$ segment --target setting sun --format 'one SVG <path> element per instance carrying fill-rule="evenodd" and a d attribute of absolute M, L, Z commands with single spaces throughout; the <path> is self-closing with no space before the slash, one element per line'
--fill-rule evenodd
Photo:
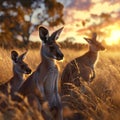
<path fill-rule="evenodd" d="M 117 25 L 109 26 L 108 28 L 109 34 L 106 38 L 106 44 L 109 45 L 115 45 L 120 43 L 120 27 L 116 24 Z"/>
<path fill-rule="evenodd" d="M 111 45 L 118 44 L 120 41 L 120 30 L 113 30 L 111 33 L 110 37 L 108 39 L 110 40 L 106 42 L 108 43 L 106 44 Z"/>

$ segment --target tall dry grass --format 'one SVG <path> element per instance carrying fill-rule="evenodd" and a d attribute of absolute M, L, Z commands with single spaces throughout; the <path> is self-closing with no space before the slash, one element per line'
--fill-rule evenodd
<path fill-rule="evenodd" d="M 83 83 L 85 90 L 86 91 L 82 92 L 83 90 L 79 87 L 77 87 L 72 84 L 67 84 L 65 85 L 70 87 L 68 88 L 67 86 L 66 91 L 70 91 L 70 94 L 63 96 L 63 101 L 64 105 L 68 104 L 71 108 L 78 111 L 78 115 L 70 119 L 72 119 L 79 120 L 80 118 L 78 117 L 83 116 L 85 117 L 82 119 L 97 120 L 120 120 L 120 77 L 120 60 L 119 53 L 120 51 L 116 50 L 107 50 L 105 51 L 100 53 L 99 59 L 95 69 L 96 73 L 96 77 L 94 81 L 88 86 L 88 85 Z M 82 111 L 82 114 L 79 114 L 79 112 L 81 113 Z M 78 53 L 77 54 L 79 57 Z"/>
<path fill-rule="evenodd" d="M 120 120 L 120 68 L 120 62 L 119 51 L 117 51 L 107 50 L 103 52 L 100 52 L 100 54 L 98 62 L 96 66 L 96 77 L 94 81 L 88 86 L 87 84 L 83 83 L 85 87 L 85 92 L 81 92 L 81 88 L 77 87 L 72 84 L 68 84 L 69 88 L 68 91 L 71 91 L 72 95 L 70 95 L 62 96 L 62 101 L 64 106 L 64 112 L 65 120 Z M 2 120 L 6 120 L 10 119 L 14 120 L 23 120 L 25 119 L 30 120 L 34 119 L 35 120 L 41 120 L 43 119 L 41 115 L 37 110 L 33 110 L 30 105 L 26 102 L 25 101 L 25 106 L 21 106 L 21 108 L 20 109 L 15 107 L 12 107 L 17 103 L 13 103 L 9 97 L 9 99 L 4 96 L 3 98 L 6 100 L 9 106 L 9 109 L 4 110 L 4 112 L 0 112 L 0 117 Z M 12 62 L 10 56 L 10 51 L 4 50 L 5 49 L 0 49 L 0 83 L 3 82 L 8 81 L 12 76 Z M 58 62 L 58 63 L 60 67 L 60 77 L 62 72 L 62 71 L 67 63 L 71 61 L 73 59 L 83 54 L 86 50 L 82 50 L 78 51 L 70 49 L 64 49 L 62 50 L 65 56 L 65 58 L 63 62 Z M 34 71 L 39 63 L 40 63 L 40 51 L 39 49 L 37 50 L 29 50 L 25 59 L 25 60 L 32 69 Z M 16 50 L 20 53 L 21 53 L 25 50 Z M 29 76 L 25 76 L 25 78 L 27 77 Z"/>

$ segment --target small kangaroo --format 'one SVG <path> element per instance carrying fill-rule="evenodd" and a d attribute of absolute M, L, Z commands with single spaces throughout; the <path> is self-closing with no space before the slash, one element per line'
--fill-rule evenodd
<path fill-rule="evenodd" d="M 58 91 L 58 77 L 59 73 L 58 71 L 58 67 L 55 62 L 55 60 L 62 60 L 64 56 L 60 49 L 58 43 L 57 45 L 56 41 L 58 38 L 63 29 L 63 27 L 54 32 L 53 32 L 51 36 L 50 37 L 49 32 L 45 27 L 41 26 L 39 28 L 39 35 L 41 39 L 42 43 L 41 50 L 41 62 L 38 66 L 37 68 L 33 73 L 33 74 L 28 77 L 28 78 L 22 85 L 18 91 L 18 93 L 23 94 L 21 95 L 29 97 L 32 93 L 33 97 L 35 95 L 39 100 L 41 104 L 45 102 L 45 101 L 49 101 L 48 102 L 50 109 L 50 110 L 54 110 L 53 109 L 57 111 L 55 117 L 56 115 L 55 120 L 63 120 L 62 115 L 62 111 L 61 100 Z M 48 120 L 50 118 L 46 119 Z"/>
<path fill-rule="evenodd" d="M 92 38 L 84 38 L 88 43 L 89 44 L 89 48 L 88 52 L 87 52 L 83 55 L 77 58 L 76 58 L 66 65 L 65 69 L 63 71 L 61 79 L 62 94 L 64 94 L 65 90 L 65 88 L 66 88 L 64 84 L 67 83 L 72 83 L 78 86 L 80 86 L 81 82 L 80 83 L 80 78 L 81 78 L 89 83 L 89 82 L 93 81 L 93 80 L 95 77 L 95 72 L 94 67 L 97 61 L 98 55 L 98 51 L 102 50 L 106 50 L 105 49 L 102 45 L 101 43 L 96 40 L 97 34 L 95 33 L 93 33 Z"/>
<path fill-rule="evenodd" d="M 30 74 L 31 72 L 31 70 L 28 66 L 23 60 L 27 52 L 23 53 L 24 54 L 18 55 L 19 54 L 15 51 L 12 51 L 11 54 L 11 58 L 13 62 L 13 76 L 9 81 L 4 84 L 1 84 L 0 87 L 0 91 L 5 94 L 8 95 L 8 86 L 9 84 L 11 88 L 10 93 L 12 97 L 14 94 L 18 89 L 24 80 L 23 79 L 23 74 Z"/>

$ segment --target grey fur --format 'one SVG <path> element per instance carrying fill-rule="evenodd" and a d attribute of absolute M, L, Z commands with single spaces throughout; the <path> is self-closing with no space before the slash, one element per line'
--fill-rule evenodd
<path fill-rule="evenodd" d="M 63 59 L 63 55 L 58 45 L 55 41 L 56 41 L 56 34 L 58 38 L 58 35 L 60 31 L 61 33 L 61 29 L 57 30 L 59 31 L 54 34 L 54 38 L 53 36 L 51 40 L 51 35 L 50 37 L 48 31 L 46 28 L 42 27 L 40 27 L 39 30 L 39 34 L 42 41 L 41 56 L 41 62 L 37 68 L 33 73 L 23 84 L 20 88 L 18 92 L 24 96 L 28 96 L 32 94 L 33 95 L 39 100 L 41 105 L 43 106 L 43 105 L 47 100 L 49 107 L 50 111 L 51 110 L 55 108 L 57 108 L 57 111 L 55 120 L 62 120 L 62 111 L 61 100 L 58 91 L 58 76 L 59 74 L 58 67 L 55 62 L 55 58 L 56 60 L 60 60 Z M 46 118 L 47 120 L 51 119 L 49 116 Z M 41 109 L 43 109 L 42 107 Z M 45 115 L 44 117 L 46 117 Z"/>

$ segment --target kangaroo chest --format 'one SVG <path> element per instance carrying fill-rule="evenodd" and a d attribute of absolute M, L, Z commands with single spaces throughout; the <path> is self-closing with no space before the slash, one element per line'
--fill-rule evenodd
<path fill-rule="evenodd" d="M 16 91 L 19 87 L 23 81 L 23 79 L 22 78 L 17 76 L 18 77 L 13 77 L 10 81 L 10 83 L 12 91 Z"/>
<path fill-rule="evenodd" d="M 97 55 L 98 57 L 97 51 L 96 53 L 88 51 L 90 52 L 86 53 L 83 57 L 84 61 L 84 65 L 85 64 L 88 66 L 93 67 L 97 60 Z"/>
<path fill-rule="evenodd" d="M 44 88 L 46 96 L 48 96 L 48 97 L 52 95 L 55 91 L 55 87 L 58 87 L 56 85 L 58 78 L 58 72 L 57 68 L 52 68 L 48 69 L 46 76 L 44 78 Z"/>
<path fill-rule="evenodd" d="M 53 102 L 55 98 L 55 94 L 57 91 L 57 86 L 58 88 L 57 84 L 58 86 L 58 69 L 56 65 L 52 62 L 47 61 L 49 62 L 48 63 L 46 62 L 41 64 L 39 68 L 38 77 L 39 75 L 38 81 L 39 85 L 42 85 L 44 90 L 44 93 L 46 98 L 49 102 L 50 104 L 53 103 Z"/>

